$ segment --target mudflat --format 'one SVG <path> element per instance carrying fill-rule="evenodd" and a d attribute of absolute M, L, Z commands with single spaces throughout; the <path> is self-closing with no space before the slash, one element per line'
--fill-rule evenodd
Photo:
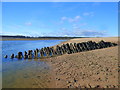
<path fill-rule="evenodd" d="M 48 62 L 48 63 L 51 67 L 51 72 L 54 79 L 54 88 L 118 88 L 118 46 L 114 46 L 116 47 L 111 47 L 102 49 L 98 49 L 90 51 L 81 52 L 72 54 L 65 54 L 60 56 L 48 58 L 46 59 L 43 59 Z M 98 42 L 98 41 L 102 40 L 111 42 L 118 43 L 118 38 L 116 37 L 110 37 L 108 38 L 84 38 L 72 39 L 68 41 L 62 42 L 62 43 L 58 45 L 61 45 L 67 43 L 75 43 L 87 41 L 91 40 L 94 41 Z"/>

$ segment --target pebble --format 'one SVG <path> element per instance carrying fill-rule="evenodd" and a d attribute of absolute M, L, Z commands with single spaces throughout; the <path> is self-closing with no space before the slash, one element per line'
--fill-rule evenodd
<path fill-rule="evenodd" d="M 99 73 L 100 72 L 95 73 L 98 75 Z"/>
<path fill-rule="evenodd" d="M 96 88 L 100 88 L 100 85 L 97 85 Z"/>
<path fill-rule="evenodd" d="M 40 76 L 36 76 L 39 78 L 40 78 Z"/>
<path fill-rule="evenodd" d="M 60 80 L 60 78 L 56 78 L 56 80 Z"/>
<path fill-rule="evenodd" d="M 76 78 L 75 80 L 74 78 L 74 82 L 77 82 Z"/>
<path fill-rule="evenodd" d="M 93 85 L 91 85 L 91 88 L 95 88 L 95 86 Z"/>
<path fill-rule="evenodd" d="M 90 84 L 87 85 L 89 86 L 87 87 L 92 88 Z"/>
<path fill-rule="evenodd" d="M 108 68 L 106 68 L 106 71 L 108 71 Z"/>
<path fill-rule="evenodd" d="M 72 83 L 69 81 L 67 81 L 67 83 Z"/>

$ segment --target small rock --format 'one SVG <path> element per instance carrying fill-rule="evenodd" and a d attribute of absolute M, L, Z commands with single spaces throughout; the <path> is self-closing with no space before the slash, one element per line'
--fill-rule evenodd
<path fill-rule="evenodd" d="M 74 78 L 74 82 L 77 82 L 76 78 L 75 80 Z"/>
<path fill-rule="evenodd" d="M 99 88 L 100 86 L 101 85 L 97 85 L 96 88 Z"/>
<path fill-rule="evenodd" d="M 113 88 L 115 88 L 115 85 L 113 85 Z"/>
<path fill-rule="evenodd" d="M 106 84 L 105 88 L 109 88 L 108 84 L 107 86 Z"/>
<path fill-rule="evenodd" d="M 67 81 L 67 83 L 72 83 L 69 81 Z"/>
<path fill-rule="evenodd" d="M 106 72 L 107 71 L 110 69 L 106 68 Z"/>
<path fill-rule="evenodd" d="M 87 85 L 91 88 L 92 88 L 90 84 Z"/>
<path fill-rule="evenodd" d="M 50 80 L 47 81 L 50 82 Z"/>
<path fill-rule="evenodd" d="M 99 73 L 100 72 L 95 73 L 98 75 Z"/>
<path fill-rule="evenodd" d="M 95 88 L 95 86 L 93 85 L 91 85 L 91 88 Z"/>
<path fill-rule="evenodd" d="M 36 76 L 39 78 L 40 78 L 40 76 Z"/>
<path fill-rule="evenodd" d="M 60 80 L 60 78 L 56 78 L 56 80 Z"/>

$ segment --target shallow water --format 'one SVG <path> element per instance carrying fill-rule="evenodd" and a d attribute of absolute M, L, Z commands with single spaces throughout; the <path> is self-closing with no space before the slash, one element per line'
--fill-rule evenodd
<path fill-rule="evenodd" d="M 2 44 L 2 87 L 5 88 L 43 88 L 41 87 L 46 88 L 50 86 L 46 83 L 49 82 L 50 84 L 51 80 L 49 79 L 50 75 L 50 68 L 48 64 L 46 62 L 39 59 L 37 60 L 24 60 L 10 59 L 10 56 L 13 52 L 16 55 L 19 51 L 24 52 L 24 51 L 33 50 L 37 48 L 40 49 L 40 48 L 49 46 L 49 47 L 60 43 L 61 42 L 66 40 L 36 40 L 26 41 L 22 40 L 24 41 L 3 41 Z M 6 60 L 4 57 L 7 53 L 8 57 Z"/>

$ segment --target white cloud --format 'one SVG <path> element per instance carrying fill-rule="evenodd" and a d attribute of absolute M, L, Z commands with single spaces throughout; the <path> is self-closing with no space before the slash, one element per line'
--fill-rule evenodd
<path fill-rule="evenodd" d="M 62 17 L 61 20 L 63 21 L 67 19 L 67 17 Z"/>
<path fill-rule="evenodd" d="M 59 29 L 63 31 L 67 30 L 67 29 L 63 27 L 64 28 Z"/>
<path fill-rule="evenodd" d="M 68 36 L 79 37 L 103 37 L 107 35 L 107 32 L 105 31 L 89 30 L 83 30 L 79 28 L 74 28 L 71 30 L 69 30 L 65 28 L 61 28 L 59 31 L 46 33 L 38 32 L 37 32 L 33 30 L 29 32 L 27 31 L 19 33 L 13 32 L 15 33 L 11 32 L 3 32 L 1 33 L 0 31 L 0 35 L 18 35 L 33 36 L 66 36 L 70 37 Z"/>
<path fill-rule="evenodd" d="M 66 19 L 67 21 L 67 17 L 63 16 L 65 17 L 61 17 L 61 19 L 60 23 L 63 23 Z"/>
<path fill-rule="evenodd" d="M 72 23 L 73 22 L 77 22 L 82 18 L 80 16 L 76 16 L 73 18 L 68 18 L 68 21 Z"/>
<path fill-rule="evenodd" d="M 64 23 L 62 22 L 67 21 L 71 23 L 76 22 L 78 22 L 81 18 L 81 16 L 77 15 L 79 16 L 72 17 L 74 18 L 67 17 L 63 16 L 65 17 L 61 17 L 61 19 L 60 23 Z"/>
<path fill-rule="evenodd" d="M 106 34 L 106 32 L 105 31 L 101 31 L 91 30 L 84 30 L 86 31 L 82 31 L 81 34 L 82 35 L 88 37 L 86 36 L 91 37 L 92 37 L 105 36 Z"/>
<path fill-rule="evenodd" d="M 81 23 L 79 24 L 73 24 L 72 27 L 74 29 L 78 29 L 82 26 L 84 26 L 88 24 L 86 23 Z"/>
<path fill-rule="evenodd" d="M 86 12 L 82 14 L 85 16 L 88 16 L 90 14 Z"/>
<path fill-rule="evenodd" d="M 23 34 L 15 32 L 6 32 L 2 31 L 1 33 L 0 31 L 0 35 L 23 35 Z"/>
<path fill-rule="evenodd" d="M 85 12 L 84 11 L 83 16 L 94 16 L 94 12 Z"/>
<path fill-rule="evenodd" d="M 27 26 L 31 26 L 32 24 L 32 22 L 26 22 L 25 25 Z"/>
<path fill-rule="evenodd" d="M 55 35 L 60 36 L 68 36 L 81 37 L 103 37 L 107 35 L 108 35 L 106 31 L 90 30 L 85 29 L 87 30 L 84 29 L 84 30 L 80 28 L 77 24 L 73 24 L 72 27 L 74 27 L 70 30 L 69 28 L 69 30 L 65 28 L 61 28 L 60 31 L 56 32 L 54 32 Z M 53 35 L 53 34 L 52 33 L 52 35 Z"/>
<path fill-rule="evenodd" d="M 81 23 L 80 26 L 84 26 L 88 24 L 86 23 Z"/>
<path fill-rule="evenodd" d="M 75 19 L 80 19 L 81 17 L 80 16 L 76 16 Z"/>
<path fill-rule="evenodd" d="M 80 27 L 78 26 L 81 26 L 77 24 L 73 24 L 72 27 L 74 29 L 79 29 Z"/>

